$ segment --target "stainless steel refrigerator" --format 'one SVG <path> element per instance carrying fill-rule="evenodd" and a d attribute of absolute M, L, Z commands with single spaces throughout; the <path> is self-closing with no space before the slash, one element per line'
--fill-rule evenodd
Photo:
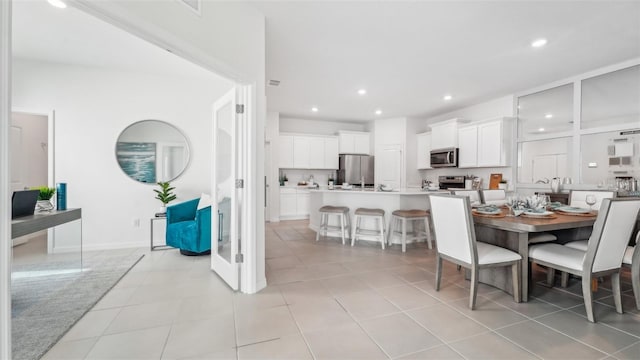
<path fill-rule="evenodd" d="M 337 174 L 337 184 L 340 185 L 346 182 L 359 187 L 364 177 L 365 186 L 374 186 L 374 156 L 364 155 L 351 155 L 343 154 L 339 156 L 339 168 Z"/>

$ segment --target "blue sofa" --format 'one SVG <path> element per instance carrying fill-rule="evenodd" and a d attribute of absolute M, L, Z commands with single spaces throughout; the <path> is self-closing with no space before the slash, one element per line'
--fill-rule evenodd
<path fill-rule="evenodd" d="M 179 249 L 182 255 L 203 255 L 210 254 L 211 250 L 211 206 L 206 207 L 199 210 L 197 209 L 199 198 L 198 198 L 167 207 L 166 212 L 166 244 Z"/>

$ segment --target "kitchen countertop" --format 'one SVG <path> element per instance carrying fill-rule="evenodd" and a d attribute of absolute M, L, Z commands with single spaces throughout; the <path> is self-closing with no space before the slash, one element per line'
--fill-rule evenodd
<path fill-rule="evenodd" d="M 395 190 L 389 191 L 381 191 L 375 190 L 370 188 L 363 190 L 356 188 L 349 190 L 338 189 L 330 190 L 326 188 L 322 189 L 310 189 L 310 192 L 325 193 L 333 193 L 356 194 L 381 195 L 425 195 L 441 193 L 450 193 L 446 190 L 428 191 L 423 191 L 419 189 L 409 188 Z"/>

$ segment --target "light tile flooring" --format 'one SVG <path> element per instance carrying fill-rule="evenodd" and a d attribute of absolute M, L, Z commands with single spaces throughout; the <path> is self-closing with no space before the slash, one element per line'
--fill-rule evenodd
<path fill-rule="evenodd" d="M 578 281 L 566 289 L 534 286 L 530 303 L 515 303 L 509 295 L 489 286 L 480 286 L 476 311 L 468 310 L 468 283 L 454 267 L 446 264 L 441 292 L 434 291 L 435 255 L 422 244 L 411 245 L 404 255 L 397 246 L 384 250 L 361 241 L 356 247 L 344 246 L 336 239 L 328 238 L 316 243 L 306 221 L 289 221 L 267 225 L 267 274 L 269 286 L 257 295 L 234 294 L 209 268 L 210 257 L 183 257 L 176 251 L 155 251 L 149 254 L 46 355 L 44 359 L 300 359 L 317 358 L 354 359 L 358 358 L 437 359 L 525 359 L 529 358 L 562 359 L 640 359 L 640 313 L 634 308 L 628 273 L 623 277 L 625 314 L 616 314 L 607 281 L 600 285 L 595 306 L 598 324 L 586 321 Z M 540 280 L 545 276 L 538 272 L 535 277 Z"/>

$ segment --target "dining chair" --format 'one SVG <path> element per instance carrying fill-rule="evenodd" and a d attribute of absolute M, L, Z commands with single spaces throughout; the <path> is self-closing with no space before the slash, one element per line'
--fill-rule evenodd
<path fill-rule="evenodd" d="M 612 191 L 592 190 L 571 190 L 569 198 L 569 206 L 585 208 L 591 208 L 597 211 L 600 207 L 603 199 L 608 198 L 616 198 L 616 192 Z M 596 199 L 596 203 L 591 207 L 587 204 L 586 199 L 586 195 L 593 195 Z"/>
<path fill-rule="evenodd" d="M 440 289 L 442 273 L 442 263 L 443 259 L 470 270 L 471 274 L 471 280 L 469 308 L 475 310 L 478 285 L 479 270 L 490 267 L 512 266 L 513 294 L 515 302 L 520 302 L 520 269 L 522 257 L 518 254 L 507 249 L 486 243 L 476 241 L 475 232 L 471 210 L 470 200 L 468 196 L 446 195 L 431 195 L 430 198 L 432 219 L 435 233 L 438 244 L 437 248 L 436 291 Z"/>
<path fill-rule="evenodd" d="M 590 322 L 595 322 L 593 310 L 593 299 L 591 287 L 591 278 L 611 275 L 615 306 L 618 313 L 623 313 L 621 298 L 620 281 L 620 272 L 628 241 L 630 237 L 640 209 L 640 200 L 634 199 L 610 199 L 604 198 L 602 202 L 586 252 L 566 246 L 552 243 L 529 246 L 529 261 L 548 267 L 547 278 L 548 285 L 553 286 L 555 269 L 571 274 L 582 277 L 582 289 L 587 316 Z"/>
<path fill-rule="evenodd" d="M 628 246 L 623 259 L 623 266 L 631 269 L 631 274 L 632 286 L 636 304 L 636 308 L 640 311 L 640 243 L 640 230 L 636 237 L 635 246 Z"/>
<path fill-rule="evenodd" d="M 494 189 L 490 190 L 482 190 L 481 193 L 482 203 L 489 205 L 496 205 L 500 206 L 507 203 L 505 190 L 501 189 Z"/>
<path fill-rule="evenodd" d="M 458 195 L 465 196 L 469 197 L 472 204 L 480 204 L 482 203 L 482 199 L 479 190 L 453 190 L 450 192 L 454 195 Z"/>

